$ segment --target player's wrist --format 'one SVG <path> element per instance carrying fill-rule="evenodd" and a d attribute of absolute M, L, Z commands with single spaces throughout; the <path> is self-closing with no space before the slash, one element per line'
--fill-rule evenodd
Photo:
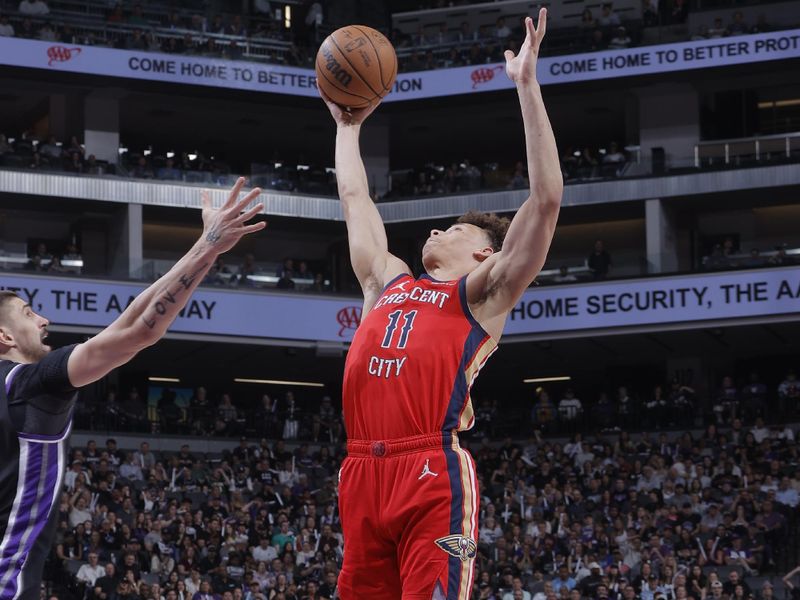
<path fill-rule="evenodd" d="M 538 81 L 535 77 L 526 81 L 520 80 L 516 81 L 516 88 L 519 94 L 540 94 L 541 88 Z"/>
<path fill-rule="evenodd" d="M 350 122 L 342 121 L 337 121 L 337 131 L 352 131 L 356 133 L 360 131 L 361 124 L 360 120 L 359 122 L 349 121 Z"/>
<path fill-rule="evenodd" d="M 212 260 L 216 259 L 220 253 L 219 249 L 215 247 L 215 243 L 211 241 L 212 238 L 211 233 L 204 230 L 200 238 L 196 242 L 190 252 L 191 256 L 197 258 L 204 258 Z"/>

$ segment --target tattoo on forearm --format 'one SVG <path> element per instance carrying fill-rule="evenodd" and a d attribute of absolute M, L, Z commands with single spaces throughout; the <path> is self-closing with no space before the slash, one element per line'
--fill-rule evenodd
<path fill-rule="evenodd" d="M 154 329 L 158 318 L 165 315 L 167 312 L 168 305 L 177 303 L 177 297 L 185 291 L 190 289 L 201 272 L 207 267 L 209 263 L 205 263 L 191 274 L 182 274 L 179 278 L 179 282 L 180 286 L 173 293 L 166 287 L 161 296 L 156 300 L 152 306 L 153 310 L 156 314 L 149 319 L 144 316 L 141 317 L 144 324 L 150 329 Z"/>
<path fill-rule="evenodd" d="M 189 289 L 193 283 L 199 273 L 203 271 L 208 265 L 208 263 L 205 263 L 197 270 L 193 273 L 188 275 L 185 274 L 180 277 L 179 281 L 183 285 L 185 289 Z"/>

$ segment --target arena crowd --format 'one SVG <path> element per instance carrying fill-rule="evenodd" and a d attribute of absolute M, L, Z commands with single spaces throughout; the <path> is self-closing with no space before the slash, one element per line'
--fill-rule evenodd
<path fill-rule="evenodd" d="M 775 403 L 786 411 L 780 423 L 795 414 L 800 386 L 791 372 L 774 393 L 758 381 L 740 388 L 726 380 L 710 402 L 711 411 L 702 434 L 681 429 L 651 434 L 615 430 L 616 417 L 599 433 L 574 433 L 567 441 L 557 433 L 581 407 L 568 392 L 558 405 L 550 425 L 541 421 L 541 396 L 527 442 L 490 439 L 496 408 L 482 402 L 476 412 L 476 434 L 464 442 L 476 458 L 481 496 L 480 533 L 473 598 L 505 600 L 736 600 L 773 598 L 778 577 L 794 566 L 800 484 L 799 450 L 793 426 L 782 424 L 765 425 L 760 406 Z M 342 422 L 328 397 L 317 412 L 303 417 L 290 395 L 280 412 L 268 397 L 257 416 L 264 437 L 258 443 L 244 437 L 219 454 L 196 453 L 188 439 L 179 452 L 154 452 L 144 436 L 138 448 L 120 448 L 113 438 L 73 449 L 61 499 L 58 537 L 47 569 L 49 598 L 101 600 L 291 600 L 336 598 L 336 580 L 346 540 L 342 539 L 337 507 L 337 470 L 344 456 Z M 211 428 L 223 439 L 247 429 L 229 396 L 220 402 Z M 662 424 L 680 427 L 699 423 L 679 423 L 662 412 Z M 626 403 L 627 391 L 613 401 L 616 412 Z M 694 402 L 690 389 L 683 385 L 678 396 Z M 666 411 L 675 394 L 664 394 Z M 751 402 L 761 394 L 771 402 Z M 180 406 L 172 417 L 181 419 Z"/>

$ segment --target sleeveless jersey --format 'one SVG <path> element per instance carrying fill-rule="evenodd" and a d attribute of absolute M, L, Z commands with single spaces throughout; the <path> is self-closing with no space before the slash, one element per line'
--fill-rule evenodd
<path fill-rule="evenodd" d="M 370 312 L 363 316 L 347 355 L 343 387 L 343 412 L 348 439 L 384 440 L 436 433 L 468 430 L 474 423 L 470 389 L 479 371 L 497 345 L 471 314 L 466 297 L 466 277 L 453 281 L 438 281 L 425 274 L 418 279 L 404 273 L 388 284 Z"/>
<path fill-rule="evenodd" d="M 51 550 L 57 524 L 59 499 L 66 467 L 69 435 L 76 392 L 62 383 L 66 376 L 66 361 L 73 347 L 51 351 L 40 363 L 28 364 L 0 361 L 0 600 L 39 600 L 44 561 Z"/>

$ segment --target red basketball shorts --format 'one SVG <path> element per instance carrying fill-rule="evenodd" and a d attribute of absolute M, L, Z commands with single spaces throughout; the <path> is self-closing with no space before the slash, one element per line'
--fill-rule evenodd
<path fill-rule="evenodd" d="M 451 600 L 467 600 L 471 594 L 474 565 L 477 548 L 479 496 L 474 462 L 468 451 L 459 448 L 457 434 L 443 433 L 382 441 L 348 441 L 348 455 L 340 470 L 339 501 L 344 540 L 344 562 L 339 578 L 339 595 L 342 600 L 429 600 L 433 598 Z"/>

